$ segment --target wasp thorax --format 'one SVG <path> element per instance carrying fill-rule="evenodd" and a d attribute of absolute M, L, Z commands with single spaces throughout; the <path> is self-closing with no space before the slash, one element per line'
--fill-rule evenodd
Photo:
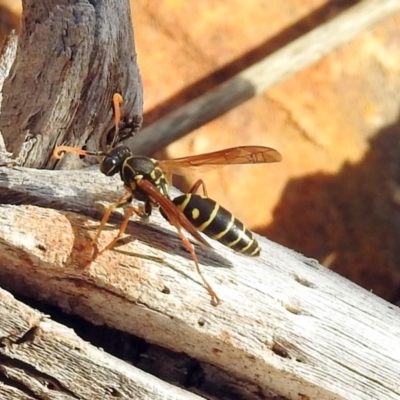
<path fill-rule="evenodd" d="M 104 158 L 100 164 L 100 171 L 107 176 L 112 176 L 120 171 L 125 160 L 132 155 L 132 154 L 129 148 L 125 146 L 120 146 L 111 150 Z"/>

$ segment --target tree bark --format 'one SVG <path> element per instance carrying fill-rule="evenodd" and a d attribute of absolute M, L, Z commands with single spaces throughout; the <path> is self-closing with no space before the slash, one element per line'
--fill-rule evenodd
<path fill-rule="evenodd" d="M 103 176 L 97 171 L 54 171 L 1 168 L 2 180 L 0 218 L 0 280 L 5 289 L 57 305 L 67 312 L 76 314 L 99 325 L 103 324 L 143 338 L 153 343 L 215 366 L 236 378 L 238 384 L 251 384 L 259 388 L 260 393 L 273 392 L 291 399 L 400 399 L 400 364 L 394 354 L 400 347 L 400 310 L 321 266 L 317 262 L 259 237 L 262 253 L 260 258 L 254 259 L 239 255 L 213 241 L 214 251 L 195 246 L 204 272 L 222 300 L 222 305 L 214 307 L 175 231 L 156 211 L 148 221 L 133 221 L 129 224 L 126 237 L 116 250 L 106 252 L 92 263 L 92 239 L 96 225 L 90 217 L 101 215 L 99 203 L 117 200 L 121 181 Z M 116 233 L 117 225 L 112 231 L 106 230 L 101 234 L 100 247 L 109 243 Z"/>
<path fill-rule="evenodd" d="M 24 0 L 22 22 L 15 59 L 8 78 L 4 81 L 0 120 L 0 128 L 7 151 L 11 152 L 21 165 L 37 168 L 54 168 L 55 160 L 51 158 L 51 152 L 56 145 L 65 144 L 93 150 L 104 148 L 110 141 L 109 133 L 113 127 L 111 98 L 114 92 L 122 92 L 124 96 L 122 115 L 127 124 L 133 120 L 133 131 L 139 129 L 143 102 L 141 81 L 137 65 L 130 10 L 128 0 L 86 1 Z M 60 165 L 71 167 L 82 165 L 82 161 L 74 157 L 67 157 Z"/>

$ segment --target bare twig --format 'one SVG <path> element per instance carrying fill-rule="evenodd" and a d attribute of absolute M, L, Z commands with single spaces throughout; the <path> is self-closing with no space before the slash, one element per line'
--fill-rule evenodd
<path fill-rule="evenodd" d="M 383 19 L 395 13 L 400 11 L 400 0 L 364 0 L 359 3 L 332 20 L 324 24 L 298 39 L 270 56 L 250 67 L 204 95 L 192 101 L 147 127 L 127 142 L 136 154 L 150 154 L 163 148 L 174 141 L 216 118 L 271 87 L 322 58 L 341 45 L 349 41 Z"/>

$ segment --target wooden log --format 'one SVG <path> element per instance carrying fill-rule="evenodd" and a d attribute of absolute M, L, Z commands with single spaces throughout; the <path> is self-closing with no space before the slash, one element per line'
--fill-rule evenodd
<path fill-rule="evenodd" d="M 136 154 L 153 154 L 176 140 L 202 126 L 252 98 L 263 93 L 274 85 L 284 80 L 314 63 L 340 46 L 348 42 L 380 21 L 400 11 L 400 2 L 396 0 L 363 0 L 358 3 L 331 20 L 325 23 L 262 60 L 239 73 L 235 76 L 206 93 L 193 100 L 141 130 L 138 134 L 127 141 L 130 148 L 135 149 Z"/>
<path fill-rule="evenodd" d="M 195 270 L 191 258 L 182 248 L 181 242 L 172 228 L 156 211 L 148 221 L 131 221 L 127 231 L 127 240 L 115 251 L 108 251 L 91 264 L 93 228 L 97 225 L 90 217 L 100 213 L 99 202 L 113 201 L 119 197 L 117 189 L 121 184 L 118 180 L 105 177 L 97 171 L 53 171 L 1 168 L 0 217 L 0 281 L 6 289 L 45 301 L 98 324 L 104 324 L 144 338 L 148 341 L 218 367 L 241 382 L 255 384 L 261 393 L 272 391 L 291 399 L 400 399 L 400 362 L 396 354 L 400 348 L 400 310 L 321 266 L 315 261 L 261 238 L 262 256 L 256 259 L 240 256 L 213 241 L 213 251 L 196 246 L 203 271 L 222 299 L 222 305 L 214 307 Z M 101 245 L 106 245 L 116 233 L 117 226 L 101 235 Z"/>
<path fill-rule="evenodd" d="M 0 288 L 0 382 L 0 399 L 22 399 L 26 400 L 43 399 L 105 399 L 160 399 L 200 400 L 199 396 L 192 394 L 158 379 L 134 367 L 115 358 L 83 341 L 70 329 L 49 319 L 48 317 L 18 301 L 5 291 Z"/>

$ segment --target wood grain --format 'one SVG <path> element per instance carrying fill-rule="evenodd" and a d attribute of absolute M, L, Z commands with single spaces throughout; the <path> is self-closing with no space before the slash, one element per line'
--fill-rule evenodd
<path fill-rule="evenodd" d="M 105 146 L 108 134 L 113 128 L 112 96 L 114 92 L 123 92 L 124 98 L 122 109 L 123 120 L 142 116 L 143 99 L 140 74 L 137 67 L 129 0 L 113 0 L 102 2 L 65 1 L 61 4 L 57 1 L 48 0 L 44 1 L 26 0 L 24 4 L 21 28 L 14 62 L 2 88 L 3 98 L 0 117 L 0 128 L 7 150 L 16 158 L 23 153 L 19 160 L 21 165 L 38 168 L 54 168 L 55 160 L 51 158 L 51 152 L 56 145 L 65 144 L 96 150 Z M 72 167 L 82 166 L 82 160 L 67 157 L 57 166 Z"/>
<path fill-rule="evenodd" d="M 41 399 L 102 399 L 106 400 L 118 398 L 127 399 L 167 399 L 196 400 L 200 397 L 166 383 L 115 358 L 83 341 L 70 329 L 51 320 L 46 316 L 16 300 L 4 290 L 0 288 L 0 306 L 2 311 L 0 317 L 0 374 L 2 383 L 0 387 L 0 399 L 22 399 L 26 400 Z"/>

